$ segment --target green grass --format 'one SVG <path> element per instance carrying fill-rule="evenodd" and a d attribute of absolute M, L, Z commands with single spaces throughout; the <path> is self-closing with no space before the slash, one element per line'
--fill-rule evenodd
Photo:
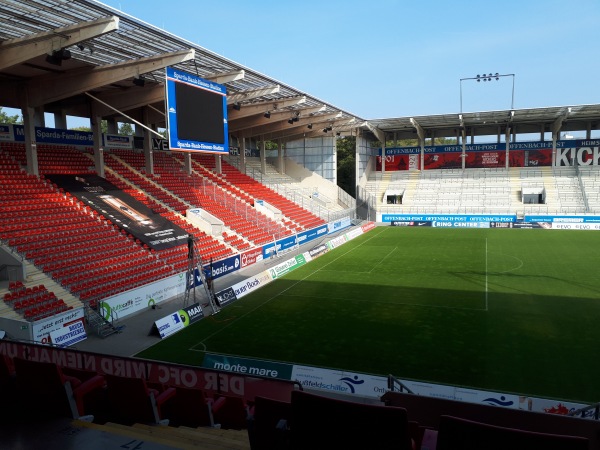
<path fill-rule="evenodd" d="M 146 358 L 200 366 L 204 350 L 214 353 L 346 370 L 458 386 L 582 402 L 600 401 L 600 385 L 594 381 L 600 367 L 597 349 L 600 345 L 600 266 L 599 261 L 600 233 L 581 231 L 490 229 L 448 229 L 400 227 L 379 227 L 273 282 L 207 318 L 137 355 Z"/>

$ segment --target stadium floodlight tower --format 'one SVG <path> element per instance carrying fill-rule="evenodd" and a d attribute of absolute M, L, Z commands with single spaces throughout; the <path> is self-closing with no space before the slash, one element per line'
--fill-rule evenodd
<path fill-rule="evenodd" d="M 197 242 L 193 234 L 188 234 L 188 268 L 186 276 L 186 286 L 184 298 L 184 307 L 193 304 L 198 303 L 196 296 L 196 273 L 198 274 L 207 298 L 206 306 L 210 305 L 213 314 L 217 314 L 220 310 L 215 301 L 214 289 L 212 283 L 212 273 L 208 274 L 208 277 L 204 272 L 201 254 L 198 248 Z M 212 263 L 208 270 L 212 271 Z"/>
<path fill-rule="evenodd" d="M 460 112 L 462 115 L 463 109 L 463 99 L 462 82 L 466 80 L 475 80 L 479 83 L 480 82 L 486 82 L 494 80 L 497 81 L 502 77 L 512 77 L 512 82 L 511 105 L 511 110 L 515 109 L 514 108 L 514 96 L 515 78 L 515 74 L 501 74 L 497 73 L 492 73 L 480 75 L 480 74 L 474 77 L 460 78 Z"/>

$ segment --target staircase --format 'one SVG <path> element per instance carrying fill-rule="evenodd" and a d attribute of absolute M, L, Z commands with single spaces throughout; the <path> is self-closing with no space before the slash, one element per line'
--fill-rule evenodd
<path fill-rule="evenodd" d="M 545 189 L 546 194 L 545 203 L 550 211 L 557 213 L 560 209 L 561 204 L 559 195 L 554 176 L 553 169 L 551 166 L 545 166 L 541 167 L 543 184 Z"/>
<path fill-rule="evenodd" d="M 416 170 L 412 170 L 409 174 L 409 178 L 404 192 L 403 201 L 403 205 L 411 206 L 414 204 L 413 201 L 414 196 L 417 191 L 418 187 L 419 179 L 420 181 L 421 172 Z"/>
<path fill-rule="evenodd" d="M 85 307 L 85 318 L 89 329 L 94 331 L 99 337 L 104 338 L 116 333 L 121 333 L 123 326 L 114 326 L 114 322 L 111 311 L 111 319 L 110 321 L 105 318 L 95 310 L 87 305 Z"/>
<path fill-rule="evenodd" d="M 381 206 L 386 204 L 385 200 L 384 195 L 387 190 L 389 186 L 392 175 L 392 173 L 390 172 L 386 172 L 382 173 L 381 183 L 378 190 L 377 195 L 377 202 L 378 206 Z"/>
<path fill-rule="evenodd" d="M 528 180 L 527 178 L 523 179 L 521 177 L 521 167 L 512 167 L 508 169 L 510 189 L 510 199 L 512 205 L 519 205 L 516 210 L 522 209 L 522 191 L 522 186 L 525 181 L 525 184 Z M 536 180 L 533 177 L 532 180 Z"/>

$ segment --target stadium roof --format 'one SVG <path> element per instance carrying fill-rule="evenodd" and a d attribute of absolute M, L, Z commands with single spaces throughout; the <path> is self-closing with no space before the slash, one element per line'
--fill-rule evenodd
<path fill-rule="evenodd" d="M 307 135 L 322 136 L 324 128 L 332 127 L 329 133 L 344 132 L 356 127 L 365 120 L 337 107 L 133 17 L 93 0 L 3 0 L 0 4 L 0 106 L 22 108 L 25 96 L 29 105 L 44 108 L 45 112 L 59 112 L 73 116 L 90 117 L 92 104 L 96 115 L 119 118 L 119 114 L 107 107 L 105 103 L 138 120 L 142 119 L 141 106 L 151 105 L 150 122 L 164 126 L 164 89 L 165 67 L 170 66 L 225 85 L 228 93 L 229 132 L 233 135 L 271 139 L 293 139 Z"/>
<path fill-rule="evenodd" d="M 391 139 L 394 133 L 397 139 L 416 139 L 421 128 L 428 137 L 444 137 L 460 135 L 464 131 L 466 136 L 485 136 L 504 135 L 508 127 L 513 132 L 520 134 L 551 132 L 584 131 L 598 128 L 600 124 L 600 105 L 575 105 L 571 106 L 551 107 L 528 109 L 517 109 L 477 112 L 468 112 L 440 115 L 379 119 L 368 119 L 369 129 L 378 129 L 386 133 L 387 139 Z"/>
<path fill-rule="evenodd" d="M 430 137 L 500 135 L 505 133 L 507 127 L 518 133 L 534 133 L 596 129 L 600 121 L 600 105 L 586 105 L 366 120 L 147 23 L 93 0 L 3 0 L 0 4 L 0 106 L 21 108 L 25 105 L 42 108 L 45 112 L 84 117 L 99 116 L 124 121 L 129 117 L 142 122 L 164 126 L 164 89 L 165 67 L 170 66 L 227 85 L 229 131 L 232 136 L 272 140 L 287 140 L 337 134 L 346 135 L 357 127 L 379 139 Z"/>

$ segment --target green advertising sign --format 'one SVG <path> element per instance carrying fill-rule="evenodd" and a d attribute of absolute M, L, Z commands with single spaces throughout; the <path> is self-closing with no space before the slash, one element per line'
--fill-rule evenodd
<path fill-rule="evenodd" d="M 237 373 L 247 376 L 251 376 L 273 378 L 287 380 L 291 380 L 293 365 L 288 364 L 264 361 L 221 355 L 206 353 L 202 365 L 203 368 L 220 370 Z"/>

